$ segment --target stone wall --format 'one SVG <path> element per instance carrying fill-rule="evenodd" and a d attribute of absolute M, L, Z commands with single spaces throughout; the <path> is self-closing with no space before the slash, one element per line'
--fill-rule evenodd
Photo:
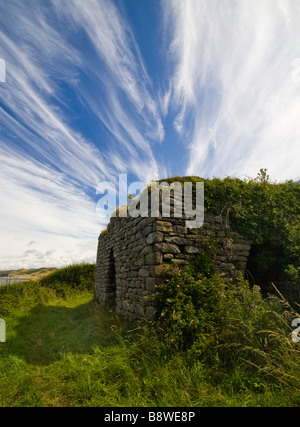
<path fill-rule="evenodd" d="M 202 249 L 203 239 L 213 239 L 216 249 L 215 265 L 220 274 L 229 280 L 234 274 L 244 271 L 252 242 L 245 239 L 227 225 L 224 218 L 205 212 L 204 223 L 201 228 L 186 229 L 184 218 L 153 218 L 149 217 L 127 218 L 112 217 L 106 230 L 101 233 L 99 238 L 96 268 L 95 291 L 95 298 L 103 305 L 109 307 L 115 307 L 116 313 L 131 321 L 136 321 L 144 317 L 149 318 L 153 313 L 153 308 L 147 304 L 147 298 L 155 292 L 155 285 L 159 283 L 159 278 L 163 263 L 168 263 L 172 261 L 180 265 L 185 265 L 192 261 Z"/>
<path fill-rule="evenodd" d="M 99 237 L 95 278 L 95 297 L 99 302 L 105 306 L 111 306 L 116 308 L 116 312 L 129 320 L 136 320 L 142 317 L 150 315 L 149 309 L 145 308 L 145 301 L 146 297 L 153 293 L 155 288 L 155 273 L 154 268 L 159 260 L 155 258 L 159 255 L 154 252 L 154 246 L 147 244 L 148 236 L 154 231 L 154 226 L 155 218 L 120 218 L 116 217 L 111 219 L 107 229 L 101 233 Z"/>

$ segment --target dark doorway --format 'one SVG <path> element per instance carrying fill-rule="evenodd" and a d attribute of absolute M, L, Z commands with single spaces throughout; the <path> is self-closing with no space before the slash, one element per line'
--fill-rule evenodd
<path fill-rule="evenodd" d="M 114 254 L 112 249 L 111 249 L 109 258 L 109 262 L 107 274 L 107 286 L 106 290 L 107 298 L 107 302 L 110 307 L 115 307 L 116 305 L 116 272 L 115 259 Z"/>
<path fill-rule="evenodd" d="M 280 280 L 281 272 L 280 257 L 277 249 L 271 246 L 265 245 L 252 245 L 248 258 L 246 269 L 246 273 L 248 281 L 252 285 L 259 285 L 263 291 L 268 292 L 272 287 L 272 283 L 276 283 Z"/>

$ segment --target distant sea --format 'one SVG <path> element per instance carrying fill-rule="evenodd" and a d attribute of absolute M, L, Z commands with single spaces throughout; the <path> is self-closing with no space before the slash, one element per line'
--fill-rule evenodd
<path fill-rule="evenodd" d="M 0 286 L 8 285 L 17 282 L 24 282 L 31 279 L 18 278 L 8 277 L 0 277 Z"/>

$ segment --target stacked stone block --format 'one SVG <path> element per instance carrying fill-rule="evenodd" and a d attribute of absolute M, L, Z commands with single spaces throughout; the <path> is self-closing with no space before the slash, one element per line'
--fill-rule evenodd
<path fill-rule="evenodd" d="M 155 286 L 160 283 L 160 276 L 164 264 L 173 262 L 179 265 L 188 265 L 203 248 L 203 240 L 208 238 L 213 242 L 216 249 L 215 265 L 219 273 L 229 280 L 236 274 L 245 270 L 251 245 L 251 241 L 244 238 L 227 224 L 224 218 L 205 212 L 203 226 L 199 228 L 186 228 L 186 218 L 177 218 L 173 216 L 166 218 L 139 217 L 135 218 L 130 217 L 124 218 L 112 217 L 106 230 L 101 233 L 99 237 L 96 267 L 95 290 L 95 297 L 103 306 L 115 308 L 118 315 L 122 316 L 130 321 L 135 321 L 145 318 L 150 318 L 155 311 L 149 304 L 149 298 L 155 291 Z"/>

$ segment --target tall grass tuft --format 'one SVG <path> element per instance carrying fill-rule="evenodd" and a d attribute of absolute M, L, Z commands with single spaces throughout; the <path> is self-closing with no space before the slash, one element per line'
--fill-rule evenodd
<path fill-rule="evenodd" d="M 54 289 L 56 291 L 63 292 L 69 289 L 85 290 L 92 291 L 94 286 L 95 270 L 95 264 L 83 263 L 77 263 L 79 264 L 74 264 L 61 268 L 50 274 L 40 280 L 40 284 L 43 286 Z"/>

